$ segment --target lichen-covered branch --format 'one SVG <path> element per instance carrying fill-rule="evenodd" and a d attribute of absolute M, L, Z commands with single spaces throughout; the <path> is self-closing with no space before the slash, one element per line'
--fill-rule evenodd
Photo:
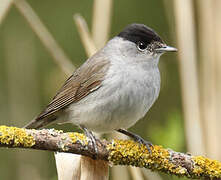
<path fill-rule="evenodd" d="M 18 128 L 14 127 L 0 126 L 0 147 L 17 148 L 28 148 L 32 149 L 67 152 L 84 155 L 89 157 L 108 161 L 114 165 L 130 165 L 140 167 L 148 168 L 148 169 L 160 171 L 179 176 L 185 176 L 191 178 L 196 178 L 200 179 L 203 178 L 216 179 L 221 178 L 221 162 L 215 160 L 211 160 L 202 156 L 192 156 L 188 154 L 181 153 L 166 149 L 156 145 L 152 146 L 152 153 L 150 156 L 146 147 L 131 140 L 114 140 L 110 142 L 103 140 L 97 140 L 98 154 L 96 154 L 91 144 L 83 134 L 77 133 L 63 133 L 63 131 L 58 131 L 53 129 L 33 130 Z"/>

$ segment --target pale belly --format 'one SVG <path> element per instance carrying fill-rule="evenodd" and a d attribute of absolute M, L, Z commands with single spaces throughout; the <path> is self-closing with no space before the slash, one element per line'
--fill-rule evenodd
<path fill-rule="evenodd" d="M 126 129 L 132 126 L 140 119 L 144 116 L 153 104 L 157 98 L 159 93 L 159 88 L 160 78 L 157 83 L 156 79 L 152 79 L 148 78 L 149 81 L 147 83 L 139 82 L 140 81 L 125 83 L 122 85 L 117 84 L 106 88 L 105 86 L 94 92 L 80 102 L 72 105 L 66 110 L 66 120 L 76 125 L 82 125 L 92 131 L 100 133 L 104 133 L 112 131 L 120 128 L 124 128 Z"/>

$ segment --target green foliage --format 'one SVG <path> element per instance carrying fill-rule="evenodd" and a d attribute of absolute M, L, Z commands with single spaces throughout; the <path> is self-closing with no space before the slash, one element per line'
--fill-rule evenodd
<path fill-rule="evenodd" d="M 184 131 L 183 120 L 180 112 L 178 111 L 172 111 L 165 120 L 165 122 L 161 125 L 157 124 L 151 128 L 150 129 L 151 139 L 158 144 L 162 145 L 163 147 L 167 147 L 173 149 L 177 151 L 184 151 L 185 139 L 184 135 Z"/>

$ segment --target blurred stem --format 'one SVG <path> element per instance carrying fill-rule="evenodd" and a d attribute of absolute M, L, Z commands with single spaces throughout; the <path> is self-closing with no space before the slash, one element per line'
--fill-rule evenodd
<path fill-rule="evenodd" d="M 117 179 L 122 180 L 130 180 L 130 174 L 128 173 L 128 169 L 126 165 L 126 167 L 124 166 L 114 166 L 110 168 L 111 172 L 111 176 L 112 178 L 110 179 L 115 180 L 119 180 Z"/>
<path fill-rule="evenodd" d="M 132 178 L 132 179 L 139 180 L 143 180 L 144 178 L 142 174 L 142 170 L 141 172 L 140 168 L 134 167 L 129 166 L 128 169 L 130 171 Z"/>
<path fill-rule="evenodd" d="M 111 18 L 112 12 L 112 5 L 113 1 L 111 0 L 94 0 L 93 14 L 92 27 L 92 36 L 95 44 L 98 49 L 102 48 L 108 40 L 109 35 Z"/>
<path fill-rule="evenodd" d="M 177 36 L 177 41 L 179 49 L 178 55 L 180 60 L 179 62 L 181 77 L 182 92 L 183 102 L 183 106 L 185 121 L 185 127 L 187 142 L 188 151 L 195 154 L 204 154 L 205 152 L 203 143 L 202 128 L 200 119 L 199 96 L 198 82 L 197 71 L 196 50 L 195 29 L 194 24 L 195 26 L 193 11 L 193 5 L 191 0 L 174 0 L 174 5 L 175 17 Z"/>
<path fill-rule="evenodd" d="M 43 44 L 52 56 L 58 66 L 63 70 L 65 74 L 69 75 L 73 72 L 75 68 L 71 62 L 71 61 L 66 55 L 59 45 L 57 43 L 50 32 L 47 29 L 40 19 L 28 3 L 24 0 L 14 0 L 14 3 L 17 8 L 25 18 L 33 30 L 39 38 Z"/>
<path fill-rule="evenodd" d="M 216 142 L 218 146 L 216 150 L 216 158 L 220 160 L 221 160 L 221 150 L 220 152 L 221 146 L 221 140 L 220 142 L 221 136 L 220 130 L 221 124 L 220 118 L 221 116 L 221 50 L 220 52 L 221 44 L 221 10 L 220 12 L 221 6 L 221 2 L 220 0 L 216 0 L 214 1 L 213 2 L 214 15 L 215 35 L 215 39 L 214 37 L 215 43 L 214 47 L 216 58 L 216 71 L 217 75 L 216 84 L 217 85 L 216 90 L 216 133 L 216 140 L 217 140 Z"/>
<path fill-rule="evenodd" d="M 161 175 L 160 177 L 159 173 L 149 170 L 145 169 L 141 169 L 142 172 L 145 178 L 145 179 L 150 180 L 162 180 Z"/>
<path fill-rule="evenodd" d="M 219 138 L 217 133 L 217 129 L 216 104 L 216 66 L 214 36 L 214 21 L 213 10 L 214 12 L 213 6 L 214 2 L 206 0 L 200 0 L 197 4 L 199 8 L 199 43 L 200 49 L 201 77 L 201 88 L 202 96 L 201 94 L 202 102 L 202 109 L 201 114 L 204 119 L 204 125 L 206 144 L 206 148 L 207 152 L 210 157 L 217 158 L 217 154 L 219 150 L 218 146 Z"/>
<path fill-rule="evenodd" d="M 85 50 L 88 57 L 91 57 L 97 50 L 90 33 L 86 22 L 84 18 L 79 14 L 75 14 L 73 17 L 76 24 L 77 25 L 77 29 L 79 33 L 81 40 Z"/>
<path fill-rule="evenodd" d="M 170 30 L 170 34 L 173 39 L 171 40 L 175 41 L 174 33 L 175 31 L 174 16 L 172 4 L 172 1 L 164 0 L 163 1 L 165 12 L 166 18 L 169 25 Z"/>
<path fill-rule="evenodd" d="M 94 160 L 91 158 L 85 156 L 81 156 L 81 176 L 80 180 L 108 180 L 109 178 L 109 165 L 106 161 L 98 160 Z"/>
<path fill-rule="evenodd" d="M 3 20 L 11 6 L 12 2 L 12 0 L 1 0 L 0 5 L 0 24 L 1 24 Z"/>

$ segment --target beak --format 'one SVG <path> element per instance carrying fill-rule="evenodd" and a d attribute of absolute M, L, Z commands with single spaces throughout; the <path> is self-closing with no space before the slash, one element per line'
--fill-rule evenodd
<path fill-rule="evenodd" d="M 177 49 L 173 47 L 169 46 L 166 45 L 166 46 L 159 48 L 158 48 L 154 50 L 158 53 L 170 52 L 174 52 L 178 50 Z"/>

